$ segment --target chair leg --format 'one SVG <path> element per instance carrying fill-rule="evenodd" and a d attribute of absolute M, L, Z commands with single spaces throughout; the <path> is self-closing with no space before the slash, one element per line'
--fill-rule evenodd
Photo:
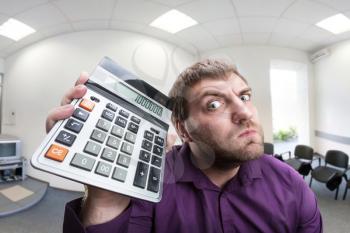
<path fill-rule="evenodd" d="M 349 188 L 346 187 L 344 192 L 343 199 L 344 200 L 345 200 L 347 193 L 347 189 Z"/>
<path fill-rule="evenodd" d="M 336 190 L 335 199 L 336 200 L 337 200 L 339 188 L 339 185 Z"/>
<path fill-rule="evenodd" d="M 312 181 L 312 177 L 310 177 L 310 180 L 309 187 L 311 187 Z"/>

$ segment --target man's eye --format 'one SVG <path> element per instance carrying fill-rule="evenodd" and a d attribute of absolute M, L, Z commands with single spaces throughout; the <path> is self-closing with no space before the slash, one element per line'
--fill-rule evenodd
<path fill-rule="evenodd" d="M 208 107 L 209 110 L 214 110 L 219 108 L 222 104 L 220 101 L 213 101 L 209 103 L 207 107 Z"/>
<path fill-rule="evenodd" d="M 251 95 L 247 94 L 243 94 L 245 95 L 241 95 L 240 98 L 243 102 L 245 102 L 250 101 L 251 97 Z"/>

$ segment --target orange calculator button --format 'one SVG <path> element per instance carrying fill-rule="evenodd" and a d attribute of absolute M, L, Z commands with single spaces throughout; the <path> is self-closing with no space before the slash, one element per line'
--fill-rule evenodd
<path fill-rule="evenodd" d="M 91 112 L 93 109 L 95 105 L 95 103 L 87 99 L 83 99 L 80 103 L 79 106 L 84 109 Z"/>
<path fill-rule="evenodd" d="M 69 150 L 61 146 L 54 144 L 52 145 L 51 145 L 49 149 L 46 153 L 45 156 L 48 158 L 58 161 L 63 161 Z"/>

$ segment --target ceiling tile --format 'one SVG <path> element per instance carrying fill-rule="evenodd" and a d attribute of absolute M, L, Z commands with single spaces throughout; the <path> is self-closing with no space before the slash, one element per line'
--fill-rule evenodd
<path fill-rule="evenodd" d="M 67 21 L 63 15 L 61 13 L 54 5 L 50 4 L 44 4 L 26 11 L 17 15 L 16 18 L 17 19 L 23 22 L 37 30 L 39 29 L 58 24 L 61 24 Z"/>
<path fill-rule="evenodd" d="M 334 34 L 331 33 L 327 31 L 316 26 L 311 26 L 302 34 L 298 37 L 305 39 L 315 42 L 324 42 L 328 40 L 332 39 L 335 37 Z"/>
<path fill-rule="evenodd" d="M 265 1 L 259 0 L 232 0 L 235 6 L 236 11 L 239 16 L 248 16 L 250 17 L 255 16 L 276 17 L 280 16 L 284 11 L 294 0 L 263 0 Z"/>
<path fill-rule="evenodd" d="M 316 2 L 318 2 L 323 3 L 323 4 L 331 7 L 341 12 L 350 10 L 350 1 L 346 0 L 316 0 Z"/>
<path fill-rule="evenodd" d="M 311 0 L 297 0 L 283 15 L 283 17 L 291 19 L 294 19 L 298 21 L 310 23 L 314 24 L 328 17 L 336 14 L 339 13 L 339 12 L 331 8 L 319 3 L 310 1 Z"/>
<path fill-rule="evenodd" d="M 153 2 L 158 3 L 162 5 L 165 5 L 170 7 L 174 7 L 184 4 L 194 1 L 195 0 L 150 0 Z"/>
<path fill-rule="evenodd" d="M 72 24 L 72 26 L 76 31 L 85 30 L 99 30 L 108 29 L 109 25 L 109 21 L 107 20 L 84 20 L 82 21 L 73 22 Z"/>
<path fill-rule="evenodd" d="M 198 40 L 206 39 L 209 40 L 213 40 L 213 36 L 206 30 L 200 25 L 196 25 L 196 26 L 191 27 L 183 30 L 175 34 L 180 38 L 181 38 L 186 41 L 191 42 L 195 42 Z"/>
<path fill-rule="evenodd" d="M 115 2 L 114 0 L 105 0 L 101 1 L 93 0 L 58 0 L 51 2 L 54 4 L 60 9 L 64 15 L 68 17 L 72 21 L 76 21 L 88 19 L 88 20 L 103 19 L 109 19 L 111 18 Z"/>
<path fill-rule="evenodd" d="M 289 45 L 292 49 L 293 48 L 305 51 L 311 52 L 315 47 L 315 42 L 313 42 L 309 40 L 301 38 L 296 38 L 292 40 Z"/>
<path fill-rule="evenodd" d="M 215 37 L 218 42 L 221 48 L 222 47 L 226 47 L 236 45 L 241 45 L 242 43 L 242 36 L 239 34 L 233 34 L 229 35 L 217 36 Z"/>
<path fill-rule="evenodd" d="M 265 17 L 243 17 L 245 18 L 240 18 L 240 24 L 242 32 L 253 32 L 257 33 L 266 32 L 270 32 L 272 31 L 277 20 L 277 18 Z"/>
<path fill-rule="evenodd" d="M 243 33 L 242 36 L 243 40 L 243 44 L 254 44 L 263 45 L 267 43 L 270 36 L 270 33 Z"/>
<path fill-rule="evenodd" d="M 1 36 L 0 37 L 0 51 L 14 43 L 16 42 L 8 38 Z"/>
<path fill-rule="evenodd" d="M 191 17 L 195 20 L 199 22 L 207 22 L 211 20 L 221 19 L 226 18 L 235 17 L 234 10 L 232 3 L 230 0 L 197 0 L 180 6 L 176 8 L 183 12 Z"/>
<path fill-rule="evenodd" d="M 64 34 L 68 33 L 73 32 L 73 29 L 71 24 L 68 24 L 67 23 L 63 24 L 56 25 L 53 27 L 49 27 L 44 29 L 40 31 L 45 37 L 50 37 L 56 35 Z"/>
<path fill-rule="evenodd" d="M 4 14 L 8 16 L 14 16 L 14 15 L 31 8 L 41 4 L 44 4 L 48 2 L 48 0 L 24 0 L 26 1 L 20 0 L 13 0 L 7 1 L 3 0 L 1 1 L 0 2 L 0 13 Z"/>
<path fill-rule="evenodd" d="M 113 15 L 113 20 L 118 20 L 134 22 L 140 23 L 148 25 L 155 19 L 169 10 L 171 8 L 159 4 L 148 1 L 142 0 L 119 0 L 114 10 Z"/>
<path fill-rule="evenodd" d="M 277 46 L 288 47 L 291 42 L 294 38 L 295 37 L 282 33 L 271 33 L 270 37 L 268 41 L 269 44 L 275 46 Z"/>
<path fill-rule="evenodd" d="M 299 35 L 305 31 L 311 24 L 299 22 L 287 19 L 283 19 L 283 18 L 277 21 L 274 27 L 273 32 L 275 32 L 281 34 L 295 36 Z"/>
<path fill-rule="evenodd" d="M 145 27 L 149 27 L 148 25 L 146 26 L 145 25 L 141 23 L 137 23 L 125 21 L 119 20 L 112 20 L 111 22 L 110 20 L 110 25 L 109 25 L 111 29 L 123 30 L 128 31 L 142 32 L 145 28 Z"/>
<path fill-rule="evenodd" d="M 201 24 L 207 30 L 211 32 L 211 34 L 216 35 L 222 35 L 235 34 L 240 33 L 240 30 L 239 25 L 237 21 L 237 19 L 233 18 L 229 19 L 225 19 L 217 20 Z"/>

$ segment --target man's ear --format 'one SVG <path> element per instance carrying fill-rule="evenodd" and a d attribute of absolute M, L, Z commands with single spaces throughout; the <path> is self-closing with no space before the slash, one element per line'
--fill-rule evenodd
<path fill-rule="evenodd" d="M 192 139 L 189 134 L 185 126 L 183 121 L 181 121 L 177 120 L 175 123 L 175 128 L 177 132 L 177 133 L 181 139 L 183 143 L 184 142 L 191 142 L 192 140 Z"/>

